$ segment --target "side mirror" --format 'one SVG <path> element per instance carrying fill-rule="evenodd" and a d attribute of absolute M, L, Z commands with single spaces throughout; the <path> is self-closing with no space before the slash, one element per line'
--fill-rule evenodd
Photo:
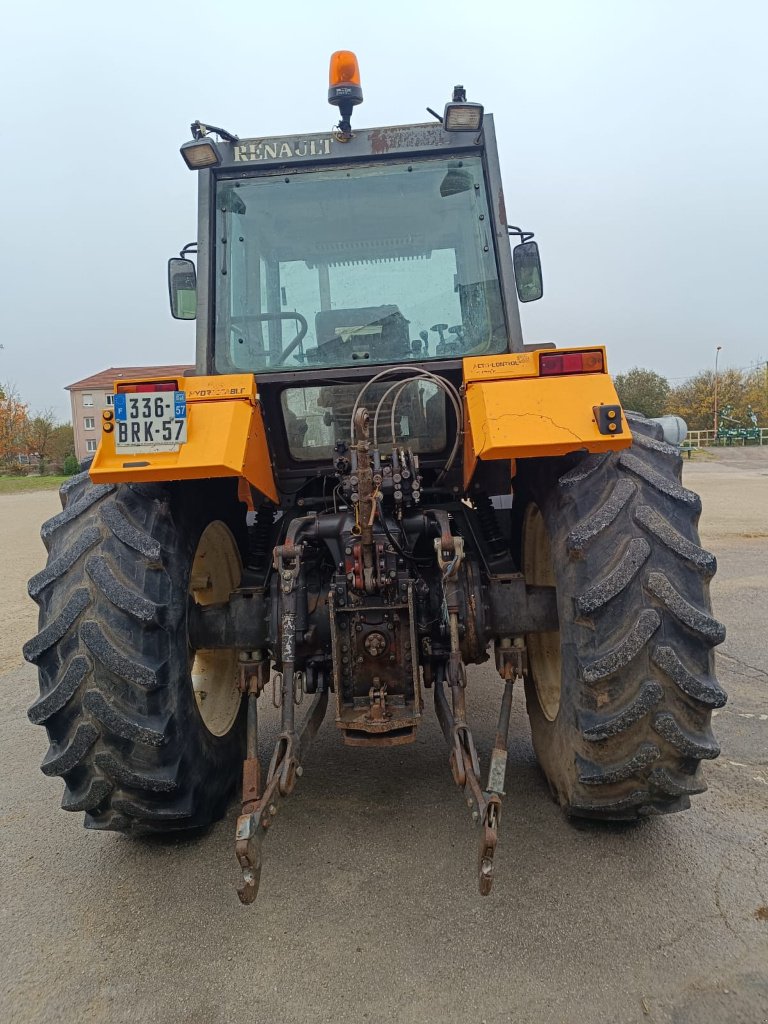
<path fill-rule="evenodd" d="M 172 258 L 168 262 L 168 282 L 171 313 L 174 318 L 185 320 L 194 320 L 196 316 L 196 271 L 194 263 L 188 259 Z"/>
<path fill-rule="evenodd" d="M 520 302 L 524 303 L 541 299 L 543 292 L 542 273 L 538 245 L 535 241 L 528 241 L 519 244 L 513 248 L 513 264 L 517 291 Z"/>

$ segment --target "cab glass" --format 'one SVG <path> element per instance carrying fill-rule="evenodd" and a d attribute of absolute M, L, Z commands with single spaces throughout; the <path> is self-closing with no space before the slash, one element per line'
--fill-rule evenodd
<path fill-rule="evenodd" d="M 474 157 L 457 161 L 440 158 L 218 181 L 216 194 L 215 305 L 215 361 L 218 372 L 276 372 L 306 368 L 333 368 L 453 358 L 506 351 L 507 339 L 481 160 Z"/>

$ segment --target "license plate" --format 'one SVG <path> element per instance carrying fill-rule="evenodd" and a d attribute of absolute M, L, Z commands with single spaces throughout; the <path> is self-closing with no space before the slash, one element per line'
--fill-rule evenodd
<path fill-rule="evenodd" d="M 160 392 L 116 394 L 114 398 L 115 432 L 115 452 L 159 452 L 178 451 L 180 445 L 187 441 L 187 421 L 186 394 L 182 391 L 170 392 Z"/>

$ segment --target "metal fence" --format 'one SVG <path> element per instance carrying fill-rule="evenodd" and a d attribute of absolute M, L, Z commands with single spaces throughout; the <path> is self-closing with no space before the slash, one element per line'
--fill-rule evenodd
<path fill-rule="evenodd" d="M 748 432 L 748 436 L 738 436 L 716 437 L 714 429 L 702 430 L 693 430 L 689 431 L 682 447 L 687 448 L 695 448 L 715 446 L 752 445 L 768 445 L 768 428 L 763 427 Z"/>

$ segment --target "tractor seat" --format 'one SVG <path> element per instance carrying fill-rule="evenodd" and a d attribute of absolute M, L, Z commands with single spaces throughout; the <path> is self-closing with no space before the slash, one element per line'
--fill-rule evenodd
<path fill-rule="evenodd" d="M 317 341 L 317 349 L 311 359 L 321 364 L 350 364 L 356 362 L 385 362 L 407 357 L 410 351 L 408 330 L 409 322 L 394 304 L 382 306 L 327 310 L 317 313 L 315 319 L 315 330 Z"/>

